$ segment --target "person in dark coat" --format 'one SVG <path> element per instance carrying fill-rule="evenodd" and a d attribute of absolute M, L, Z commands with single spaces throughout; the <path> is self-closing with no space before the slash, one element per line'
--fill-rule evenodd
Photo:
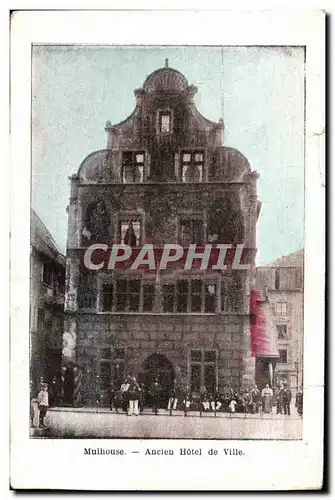
<path fill-rule="evenodd" d="M 259 390 L 257 385 L 255 385 L 252 390 L 251 392 L 252 404 L 252 413 L 257 413 L 259 412 L 261 407 L 262 407 L 262 400 L 260 390 Z"/>
<path fill-rule="evenodd" d="M 124 244 L 128 245 L 132 247 L 136 247 L 137 243 L 137 238 L 135 233 L 133 227 L 132 221 L 129 221 L 129 224 L 124 237 Z"/>
<path fill-rule="evenodd" d="M 61 398 L 61 396 L 60 377 L 57 377 L 57 375 L 55 375 L 52 380 L 49 389 L 49 405 L 50 407 L 59 406 Z"/>
<path fill-rule="evenodd" d="M 122 397 L 122 402 L 123 400 L 122 406 L 123 410 L 127 413 L 128 410 L 129 396 L 128 392 L 130 384 L 127 378 L 125 378 L 122 384 L 120 389 Z"/>
<path fill-rule="evenodd" d="M 187 416 L 187 411 L 189 411 L 192 400 L 192 396 L 188 385 L 185 389 L 183 392 L 183 402 L 184 416 Z"/>
<path fill-rule="evenodd" d="M 283 394 L 284 388 L 282 384 L 281 385 L 277 387 L 276 394 L 276 400 L 277 408 L 276 413 L 278 414 L 282 414 L 284 409 L 283 396 Z"/>
<path fill-rule="evenodd" d="M 149 391 L 151 399 L 152 405 L 152 411 L 156 416 L 158 413 L 158 409 L 161 392 L 162 388 L 159 382 L 157 377 L 152 384 Z"/>
<path fill-rule="evenodd" d="M 282 396 L 283 400 L 283 404 L 284 414 L 286 415 L 290 415 L 290 405 L 292 397 L 292 394 L 290 390 L 286 384 L 283 389 Z"/>
<path fill-rule="evenodd" d="M 303 393 L 302 388 L 300 388 L 297 393 L 296 396 L 296 400 L 295 405 L 297 409 L 298 414 L 302 417 L 303 411 Z"/>

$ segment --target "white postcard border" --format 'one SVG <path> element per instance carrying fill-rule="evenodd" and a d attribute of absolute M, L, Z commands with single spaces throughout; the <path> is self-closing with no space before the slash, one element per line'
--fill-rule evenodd
<path fill-rule="evenodd" d="M 16 12 L 13 17 L 11 31 L 11 173 L 12 182 L 11 201 L 11 440 L 11 483 L 13 488 L 119 490 L 177 490 L 200 489 L 209 490 L 298 489 L 319 488 L 322 482 L 324 350 L 324 156 L 325 90 L 325 17 L 322 11 L 285 11 L 34 11 Z M 31 43 L 139 44 L 150 45 L 306 45 L 306 150 L 305 265 L 304 372 L 304 425 L 302 441 L 221 441 L 67 440 L 29 439 L 29 283 L 30 165 Z M 135 449 L 145 450 L 148 446 L 178 450 L 182 447 L 203 448 L 203 457 L 162 456 L 151 457 L 130 453 Z M 128 454 L 124 457 L 86 457 L 83 452 L 84 446 L 123 447 Z M 221 449 L 233 446 L 243 450 L 244 455 L 233 458 L 206 456 L 208 448 Z M 174 26 L 173 30 L 161 30 L 162 23 Z"/>

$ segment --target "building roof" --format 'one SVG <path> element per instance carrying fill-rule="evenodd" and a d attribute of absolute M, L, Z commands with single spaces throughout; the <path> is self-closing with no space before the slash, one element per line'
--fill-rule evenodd
<path fill-rule="evenodd" d="M 283 256 L 273 262 L 268 264 L 263 267 L 303 267 L 304 261 L 304 249 L 302 249 L 297 251 L 286 256 Z"/>
<path fill-rule="evenodd" d="M 57 262 L 62 265 L 65 265 L 65 257 L 61 253 L 56 243 L 51 234 L 34 210 L 31 210 L 31 245 L 36 251 L 45 255 L 49 258 Z"/>
<path fill-rule="evenodd" d="M 181 93 L 186 91 L 188 87 L 188 83 L 186 77 L 179 71 L 172 68 L 166 66 L 155 71 L 149 75 L 143 85 L 144 90 L 149 93 Z"/>

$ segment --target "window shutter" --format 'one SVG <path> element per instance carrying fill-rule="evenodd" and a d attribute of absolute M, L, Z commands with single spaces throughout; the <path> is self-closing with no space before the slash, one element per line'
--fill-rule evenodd
<path fill-rule="evenodd" d="M 276 305 L 277 304 L 273 303 L 271 305 L 272 314 L 275 316 L 276 314 Z"/>
<path fill-rule="evenodd" d="M 288 302 L 287 305 L 287 316 L 291 316 L 292 314 L 292 304 Z"/>

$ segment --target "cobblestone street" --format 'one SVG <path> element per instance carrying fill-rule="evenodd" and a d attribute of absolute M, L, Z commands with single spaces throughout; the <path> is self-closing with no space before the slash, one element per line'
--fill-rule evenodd
<path fill-rule="evenodd" d="M 201 418 L 198 412 L 189 412 L 186 418 L 182 411 L 176 411 L 171 417 L 167 410 L 160 410 L 159 415 L 154 415 L 147 410 L 143 415 L 135 416 L 128 416 L 122 413 L 112 413 L 106 409 L 87 408 L 83 409 L 63 408 L 54 408 L 49 410 L 46 419 L 47 429 L 32 429 L 31 437 L 70 438 L 125 438 L 206 439 L 302 439 L 302 420 L 293 408 L 291 416 L 270 414 L 254 415 L 241 413 L 232 415 L 225 413 L 218 413 L 216 417 L 211 413 L 204 414 Z"/>

